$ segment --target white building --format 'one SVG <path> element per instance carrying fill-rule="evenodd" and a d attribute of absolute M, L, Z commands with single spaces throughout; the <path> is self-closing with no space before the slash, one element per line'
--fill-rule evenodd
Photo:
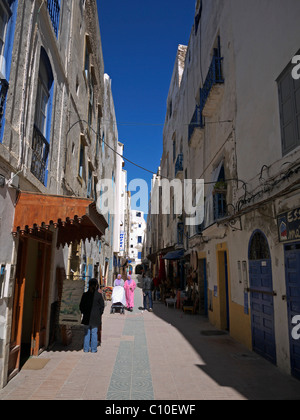
<path fill-rule="evenodd" d="M 0 0 L 2 45 L 0 60 L 1 79 L 0 84 L 0 332 L 0 388 L 19 372 L 20 362 L 30 356 L 37 356 L 55 339 L 57 320 L 64 281 L 69 278 L 78 279 L 96 277 L 100 280 L 112 280 L 114 215 L 100 214 L 95 203 L 99 199 L 98 182 L 104 178 L 114 181 L 116 176 L 114 151 L 118 142 L 110 78 L 104 74 L 104 65 L 96 0 L 75 1 L 69 0 L 16 0 L 8 1 Z"/>
<path fill-rule="evenodd" d="M 170 214 L 162 216 L 162 227 L 159 231 L 160 243 L 152 260 L 167 249 L 183 246 L 185 253 L 181 260 L 168 261 L 167 268 L 175 286 L 178 273 L 182 274 L 180 286 L 185 288 L 187 278 L 191 273 L 196 275 L 193 282 L 194 296 L 200 300 L 202 311 L 216 327 L 226 330 L 236 339 L 288 373 L 300 378 L 300 340 L 295 340 L 292 333 L 296 316 L 300 314 L 300 237 L 299 233 L 300 195 L 299 189 L 300 153 L 300 85 L 294 56 L 299 56 L 300 27 L 298 23 L 300 4 L 298 0 L 288 0 L 283 4 L 281 0 L 250 1 L 242 0 L 197 0 L 195 18 L 188 46 L 179 46 L 167 101 L 167 112 L 164 130 L 161 177 L 172 179 L 205 179 L 205 218 L 200 226 L 187 226 L 185 213 L 177 214 L 172 202 Z M 153 253 L 158 241 L 147 246 Z"/>
<path fill-rule="evenodd" d="M 129 238 L 129 258 L 131 262 L 132 267 L 136 267 L 138 265 L 142 263 L 142 257 L 143 245 L 146 232 L 146 222 L 144 216 L 144 212 L 137 210 L 131 210 Z"/>

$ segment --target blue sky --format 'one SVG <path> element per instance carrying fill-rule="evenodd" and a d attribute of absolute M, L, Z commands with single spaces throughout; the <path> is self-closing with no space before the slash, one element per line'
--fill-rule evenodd
<path fill-rule="evenodd" d="M 153 0 L 149 2 L 139 0 L 97 0 L 105 70 L 112 80 L 112 88 L 119 134 L 119 141 L 125 144 L 124 156 L 149 170 L 156 172 L 160 162 L 163 140 L 162 135 L 166 112 L 166 102 L 177 51 L 178 44 L 187 45 L 194 20 L 195 0 Z M 149 185 L 152 175 L 126 163 L 125 169 L 128 173 L 128 181 L 137 178 L 145 179 Z"/>

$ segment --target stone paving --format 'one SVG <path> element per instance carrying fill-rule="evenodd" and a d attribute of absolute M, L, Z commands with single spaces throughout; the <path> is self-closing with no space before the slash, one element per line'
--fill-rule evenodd
<path fill-rule="evenodd" d="M 286 374 L 256 354 L 249 351 L 226 334 L 220 335 L 220 332 L 213 328 L 204 317 L 185 314 L 173 308 L 168 308 L 161 303 L 155 303 L 153 313 L 141 310 L 142 294 L 138 288 L 135 299 L 137 303 L 132 314 L 126 311 L 126 315 L 110 314 L 110 303 L 106 308 L 103 318 L 102 344 L 97 354 L 83 353 L 82 348 L 83 337 L 81 329 L 74 329 L 72 344 L 67 348 L 60 345 L 55 346 L 51 351 L 44 352 L 38 359 L 44 359 L 46 365 L 40 370 L 22 370 L 0 393 L 0 400 L 102 400 L 107 401 L 130 400 L 166 401 L 233 400 L 300 400 L 300 382 Z"/>

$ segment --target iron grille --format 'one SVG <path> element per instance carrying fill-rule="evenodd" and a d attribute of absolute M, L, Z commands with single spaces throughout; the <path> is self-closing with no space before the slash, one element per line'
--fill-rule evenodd
<path fill-rule="evenodd" d="M 47 0 L 47 6 L 49 14 L 56 36 L 58 36 L 58 32 L 60 15 L 60 1 L 58 0 Z"/>
<path fill-rule="evenodd" d="M 32 145 L 32 154 L 31 171 L 36 178 L 43 184 L 45 183 L 45 178 L 47 166 L 48 157 L 49 153 L 49 145 L 47 141 L 42 134 L 38 128 L 34 124 L 34 129 Z"/>

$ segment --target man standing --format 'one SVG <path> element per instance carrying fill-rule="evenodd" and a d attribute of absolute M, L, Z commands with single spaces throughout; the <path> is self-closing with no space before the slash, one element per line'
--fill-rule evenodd
<path fill-rule="evenodd" d="M 146 275 L 143 280 L 143 287 L 144 305 L 144 310 L 148 309 L 147 308 L 147 298 L 148 296 L 149 304 L 149 312 L 152 312 L 153 310 L 152 296 L 153 280 L 151 277 L 150 271 L 147 271 Z"/>
<path fill-rule="evenodd" d="M 104 300 L 102 294 L 98 293 L 98 287 L 99 287 L 97 279 L 91 279 L 89 282 L 89 290 L 83 294 L 80 304 L 80 309 L 83 316 L 82 323 L 85 327 L 84 348 L 84 352 L 86 353 L 90 351 L 93 353 L 97 353 L 98 329 L 101 324 L 101 320 L 104 309 Z"/>

